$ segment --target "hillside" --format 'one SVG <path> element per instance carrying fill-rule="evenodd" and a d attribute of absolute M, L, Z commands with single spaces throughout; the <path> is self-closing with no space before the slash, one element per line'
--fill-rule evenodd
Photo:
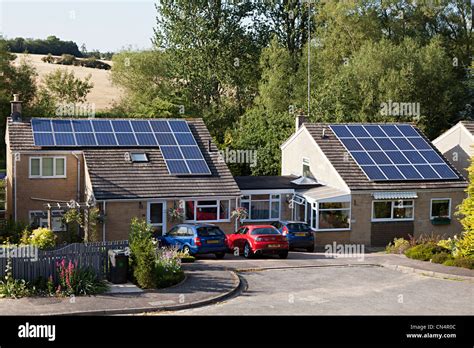
<path fill-rule="evenodd" d="M 91 81 L 95 84 L 87 99 L 88 103 L 95 103 L 96 110 L 103 110 L 111 106 L 114 101 L 118 101 L 122 95 L 121 89 L 113 85 L 110 78 L 111 71 L 75 66 L 69 66 L 45 63 L 41 59 L 45 55 L 20 54 L 16 54 L 17 56 L 15 63 L 18 63 L 21 59 L 25 59 L 31 63 L 36 69 L 38 73 L 38 78 L 40 82 L 43 76 L 57 69 L 63 69 L 72 70 L 76 77 L 84 78 L 91 73 Z M 111 65 L 112 65 L 112 61 L 103 61 Z"/>

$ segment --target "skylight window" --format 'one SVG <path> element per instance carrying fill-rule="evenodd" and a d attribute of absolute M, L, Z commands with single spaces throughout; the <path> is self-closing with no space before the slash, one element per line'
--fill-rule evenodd
<path fill-rule="evenodd" d="M 147 162 L 149 161 L 148 157 L 146 153 L 131 153 L 131 161 L 134 162 Z"/>

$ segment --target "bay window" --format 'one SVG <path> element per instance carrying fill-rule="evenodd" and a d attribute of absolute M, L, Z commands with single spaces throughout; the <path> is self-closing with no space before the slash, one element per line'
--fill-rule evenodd
<path fill-rule="evenodd" d="M 254 195 L 246 195 L 241 197 L 241 206 L 247 210 L 248 214 L 248 220 L 262 221 L 263 220 L 280 220 L 280 194 L 256 194 Z"/>
<path fill-rule="evenodd" d="M 227 221 L 230 219 L 230 200 L 194 200 L 192 201 L 185 201 L 185 219 L 188 221 L 218 221 L 222 220 Z"/>
<path fill-rule="evenodd" d="M 372 212 L 372 221 L 399 221 L 414 220 L 414 200 L 398 200 L 396 201 L 373 201 Z"/>

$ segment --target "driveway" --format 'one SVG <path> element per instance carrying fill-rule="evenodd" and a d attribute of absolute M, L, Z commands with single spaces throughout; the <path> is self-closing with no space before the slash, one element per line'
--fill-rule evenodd
<path fill-rule="evenodd" d="M 400 256 L 379 254 L 366 254 L 364 259 L 327 257 L 320 253 L 304 253 L 292 252 L 287 260 L 267 258 L 248 260 L 238 257 L 228 256 L 223 260 L 217 260 L 212 257 L 202 258 L 194 264 L 189 266 L 194 268 L 229 269 L 237 270 L 247 287 L 241 295 L 221 303 L 204 307 L 167 313 L 165 314 L 190 315 L 194 314 L 205 315 L 449 315 L 474 315 L 474 282 L 429 277 L 415 273 L 409 274 L 376 265 L 391 259 L 397 260 Z"/>

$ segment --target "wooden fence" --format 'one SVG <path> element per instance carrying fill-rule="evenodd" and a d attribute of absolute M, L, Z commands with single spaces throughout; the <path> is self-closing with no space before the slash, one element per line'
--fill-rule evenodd
<path fill-rule="evenodd" d="M 14 278 L 19 279 L 24 279 L 28 281 L 33 281 L 40 277 L 57 279 L 57 264 L 63 260 L 71 261 L 79 267 L 92 267 L 96 272 L 98 276 L 104 279 L 108 273 L 110 266 L 108 252 L 111 249 L 123 249 L 128 247 L 128 241 L 112 241 L 108 242 L 84 243 L 74 243 L 52 250 L 41 250 L 35 249 L 30 246 L 25 246 L 7 249 L 8 248 L 0 248 L 0 278 L 4 278 L 6 265 L 10 257 Z"/>

